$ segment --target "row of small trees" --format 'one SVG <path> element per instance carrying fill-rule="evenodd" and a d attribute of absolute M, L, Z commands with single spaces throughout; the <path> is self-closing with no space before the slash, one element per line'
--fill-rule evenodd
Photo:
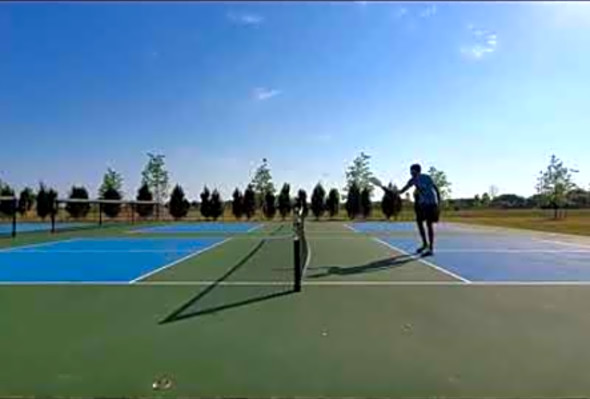
<path fill-rule="evenodd" d="M 317 220 L 327 214 L 331 219 L 340 213 L 341 197 L 338 189 L 332 188 L 327 195 L 323 186 L 318 183 L 314 188 L 309 203 L 306 190 L 300 189 L 294 198 L 291 197 L 290 185 L 285 183 L 276 197 L 272 192 L 267 192 L 259 202 L 253 185 L 249 184 L 243 193 L 238 187 L 233 193 L 231 203 L 231 211 L 235 218 L 239 219 L 243 218 L 250 219 L 259 211 L 268 219 L 273 219 L 278 215 L 283 219 L 289 216 L 295 206 L 302 208 L 306 217 L 310 212 Z M 31 210 L 36 204 L 36 214 L 43 219 L 57 212 L 55 204 L 58 192 L 41 184 L 36 195 L 30 188 L 22 190 L 15 210 L 8 208 L 11 203 L 5 201 L 0 204 L 0 212 L 9 216 L 14 210 L 23 215 Z M 361 216 L 366 218 L 371 215 L 374 205 L 371 201 L 368 189 L 361 189 L 354 183 L 350 189 L 344 204 L 347 214 L 352 219 Z M 206 186 L 200 195 L 200 202 L 196 204 L 203 218 L 216 220 L 224 214 L 225 203 L 217 190 L 210 191 Z M 191 204 L 186 197 L 183 188 L 177 184 L 173 189 L 166 207 L 169 214 L 175 219 L 181 219 L 187 216 L 191 208 Z M 381 201 L 381 210 L 387 218 L 395 217 L 400 213 L 402 205 L 401 198 L 396 193 L 396 188 L 390 185 L 389 190 L 385 192 Z M 70 217 L 76 219 L 85 218 L 91 210 L 90 203 L 82 202 L 66 202 L 65 210 Z M 107 203 L 102 205 L 102 211 L 107 217 L 115 218 L 121 213 L 121 205 L 116 203 Z M 88 190 L 82 186 L 73 186 L 67 197 L 71 199 L 90 199 Z M 134 208 L 139 217 L 148 217 L 154 214 L 155 208 L 153 204 L 139 204 Z M 143 184 L 137 192 L 136 199 L 140 201 L 153 201 L 153 194 L 147 184 Z M 120 200 L 119 192 L 111 187 L 103 190 L 102 199 Z M 2 195 L 13 197 L 14 193 L 6 184 L 2 191 Z"/>
<path fill-rule="evenodd" d="M 314 189 L 309 204 L 307 200 L 307 192 L 301 188 L 292 199 L 290 185 L 285 183 L 276 197 L 268 161 L 264 158 L 262 164 L 258 167 L 252 180 L 243 192 L 237 187 L 232 196 L 231 209 L 234 216 L 239 219 L 244 217 L 250 219 L 259 211 L 268 219 L 274 218 L 277 213 L 284 219 L 288 216 L 294 206 L 301 207 L 306 216 L 310 211 L 318 219 L 327 214 L 332 218 L 340 212 L 341 196 L 337 188 L 332 188 L 327 195 L 323 186 L 319 182 Z M 181 186 L 177 185 L 173 188 L 168 199 L 168 173 L 165 168 L 164 155 L 148 154 L 148 161 L 142 173 L 142 183 L 134 199 L 141 201 L 154 201 L 158 203 L 165 203 L 169 214 L 176 219 L 181 219 L 187 216 L 191 207 Z M 353 161 L 347 172 L 347 184 L 344 205 L 347 215 L 351 218 L 370 216 L 374 207 L 371 201 L 372 187 L 367 181 L 371 176 L 368 166 L 369 156 L 362 154 Z M 43 219 L 59 210 L 55 206 L 57 192 L 41 183 L 36 196 L 30 187 L 21 191 L 18 202 L 18 212 L 23 215 L 32 210 L 35 203 L 37 215 Z M 204 218 L 218 219 L 224 212 L 225 203 L 217 190 L 210 191 L 206 186 L 200 195 L 199 211 Z M 98 199 L 121 200 L 123 196 L 122 188 L 123 180 L 122 175 L 108 167 L 98 191 Z M 400 213 L 402 203 L 394 186 L 389 185 L 390 190 L 384 193 L 381 203 L 383 213 L 388 219 Z M 70 217 L 77 219 L 86 217 L 91 210 L 89 203 L 71 202 L 66 204 L 65 210 Z M 89 199 L 90 195 L 86 187 L 74 185 L 67 196 L 71 199 Z M 114 218 L 121 213 L 121 205 L 116 203 L 102 204 L 102 211 L 107 217 Z M 150 204 L 138 204 L 134 211 L 141 217 L 148 217 L 154 214 L 155 206 Z M 8 185 L 0 184 L 0 195 L 14 196 L 14 192 Z M 2 208 L 8 206 L 0 203 L 0 213 L 10 214 L 13 210 Z"/>
<path fill-rule="evenodd" d="M 11 201 L 0 201 L 0 214 L 11 215 L 15 212 L 24 215 L 31 211 L 36 204 L 36 215 L 43 219 L 58 212 L 56 201 L 58 197 L 57 191 L 40 183 L 37 193 L 27 186 L 19 193 L 16 209 Z M 166 198 L 168 187 L 168 173 L 164 167 L 164 155 L 148 153 L 148 160 L 142 172 L 142 183 L 136 195 L 136 200 L 161 202 Z M 122 176 L 112 168 L 108 168 L 98 191 L 98 199 L 111 200 L 123 200 L 122 188 L 123 182 Z M 91 211 L 88 203 L 72 202 L 66 204 L 65 210 L 72 218 L 83 218 Z M 89 192 L 85 187 L 73 185 L 68 195 L 68 199 L 90 199 Z M 113 218 L 118 216 L 121 211 L 121 204 L 111 203 L 102 205 L 102 212 L 107 216 Z M 135 210 L 139 216 L 146 217 L 154 213 L 154 205 L 144 204 L 137 206 Z M 0 196 L 7 197 L 15 197 L 15 192 L 10 186 L 0 181 Z"/>
<path fill-rule="evenodd" d="M 291 197 L 290 184 L 284 183 L 277 197 L 270 189 L 257 199 L 256 191 L 253 185 L 249 184 L 243 193 L 239 188 L 235 189 L 232 195 L 231 207 L 232 213 L 237 219 L 244 217 L 248 219 L 253 218 L 258 208 L 267 219 L 274 219 L 278 213 L 283 220 L 291 213 L 294 207 L 301 208 L 306 217 L 310 211 L 317 220 L 327 214 L 332 219 L 340 213 L 341 197 L 337 188 L 331 188 L 327 195 L 323 186 L 319 182 L 314 188 L 309 203 L 307 199 L 307 192 L 300 188 L 294 198 Z M 373 206 L 368 188 L 361 189 L 354 183 L 350 188 L 344 204 L 348 217 L 354 219 L 360 216 L 367 218 L 372 214 Z M 381 210 L 386 218 L 397 217 L 402 210 L 402 201 L 395 186 L 390 185 L 389 189 L 385 191 L 381 200 Z M 215 191 L 209 200 L 209 191 L 206 187 L 201 195 L 200 210 L 203 217 L 217 219 L 223 212 L 219 195 Z M 170 202 L 176 195 L 173 191 Z"/>

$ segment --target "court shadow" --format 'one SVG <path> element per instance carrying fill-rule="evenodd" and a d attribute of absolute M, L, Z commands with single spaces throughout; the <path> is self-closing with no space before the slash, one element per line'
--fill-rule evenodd
<path fill-rule="evenodd" d="M 222 283 L 239 270 L 263 247 L 267 240 L 263 239 L 242 259 L 214 282 L 182 305 L 165 318 L 158 323 L 162 325 L 186 319 L 215 313 L 230 309 L 254 304 L 291 294 L 295 292 L 293 288 L 273 287 L 271 292 L 242 295 L 239 292 L 241 287 L 223 285 Z M 242 297 L 235 300 L 227 300 L 228 296 L 235 295 L 236 291 Z M 220 303 L 207 306 L 200 303 L 208 301 Z M 218 294 L 218 298 L 214 296 L 216 290 Z"/>
<path fill-rule="evenodd" d="M 160 322 L 161 325 L 179 321 L 191 318 L 213 314 L 227 310 L 246 306 L 286 296 L 296 292 L 292 289 L 273 292 L 265 294 L 253 295 L 241 300 L 218 305 L 205 307 L 195 311 L 187 310 L 196 305 L 199 299 L 195 298 L 189 301 L 184 305 L 165 319 Z"/>
<path fill-rule="evenodd" d="M 331 276 L 344 276 L 375 272 L 400 267 L 408 263 L 418 259 L 421 257 L 414 255 L 399 255 L 356 266 L 337 266 L 315 267 L 312 269 L 315 270 L 321 269 L 323 271 L 316 273 L 307 273 L 306 278 L 312 279 L 323 278 Z"/>

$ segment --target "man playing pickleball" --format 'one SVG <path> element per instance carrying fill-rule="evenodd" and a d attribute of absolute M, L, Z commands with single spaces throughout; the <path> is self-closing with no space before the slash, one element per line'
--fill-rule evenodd
<path fill-rule="evenodd" d="M 400 195 L 413 186 L 416 190 L 414 197 L 415 199 L 415 208 L 416 220 L 423 244 L 423 246 L 416 251 L 425 256 L 432 255 L 434 250 L 434 231 L 433 224 L 439 222 L 439 215 L 440 193 L 438 188 L 430 176 L 426 174 L 421 174 L 421 165 L 415 164 L 410 167 L 411 178 L 404 187 L 400 190 Z M 428 232 L 428 240 L 427 242 L 424 226 L 425 221 Z"/>

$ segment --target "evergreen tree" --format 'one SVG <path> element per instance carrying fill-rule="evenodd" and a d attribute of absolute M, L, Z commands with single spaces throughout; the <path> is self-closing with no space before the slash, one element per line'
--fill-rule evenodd
<path fill-rule="evenodd" d="M 243 215 L 244 211 L 243 206 L 243 202 L 244 200 L 243 195 L 240 190 L 236 188 L 233 193 L 232 198 L 233 196 L 232 205 L 232 213 L 235 217 L 235 218 L 239 220 Z"/>
<path fill-rule="evenodd" d="M 244 193 L 244 198 L 243 207 L 244 213 L 247 219 L 251 219 L 254 215 L 256 210 L 256 202 L 255 193 L 252 185 L 248 185 L 248 186 Z"/>
<path fill-rule="evenodd" d="M 200 195 L 201 202 L 200 205 L 200 212 L 203 217 L 207 219 L 212 216 L 211 215 L 211 197 L 210 199 L 211 194 L 206 185 Z"/>
<path fill-rule="evenodd" d="M 224 207 L 220 194 L 217 189 L 214 189 L 211 196 L 210 207 L 209 212 L 211 217 L 215 220 L 216 220 L 221 216 L 223 215 Z"/>
<path fill-rule="evenodd" d="M 348 190 L 345 207 L 348 215 L 349 219 L 355 219 L 361 212 L 361 198 L 359 186 L 354 182 L 353 182 Z"/>
<path fill-rule="evenodd" d="M 326 205 L 330 218 L 334 218 L 334 216 L 338 215 L 340 206 L 340 195 L 337 189 L 336 188 L 332 188 L 329 193 L 327 198 Z"/>
<path fill-rule="evenodd" d="M 68 202 L 65 208 L 66 212 L 73 218 L 77 219 L 86 217 L 90 210 L 90 204 L 86 202 L 82 203 L 72 202 Z M 86 188 L 82 186 L 72 186 L 71 190 L 69 194 L 69 199 L 76 199 L 89 200 L 89 194 Z"/>
<path fill-rule="evenodd" d="M 326 209 L 325 196 L 326 194 L 324 189 L 319 182 L 314 188 L 311 199 L 311 209 L 317 221 L 323 215 Z"/>
<path fill-rule="evenodd" d="M 292 203 L 291 205 L 290 189 L 290 185 L 285 182 L 279 194 L 278 201 L 278 209 L 282 219 L 284 220 L 288 216 L 291 211 Z"/>
<path fill-rule="evenodd" d="M 138 190 L 136 197 L 136 201 L 153 201 L 153 195 L 148 185 L 144 181 Z M 135 210 L 138 215 L 143 218 L 148 217 L 152 215 L 154 211 L 154 205 L 150 204 L 137 204 Z"/>
<path fill-rule="evenodd" d="M 170 197 L 169 208 L 168 210 L 170 214 L 175 220 L 179 220 L 187 215 L 190 207 L 190 202 L 186 199 L 184 191 L 181 186 L 177 184 L 173 189 Z"/>

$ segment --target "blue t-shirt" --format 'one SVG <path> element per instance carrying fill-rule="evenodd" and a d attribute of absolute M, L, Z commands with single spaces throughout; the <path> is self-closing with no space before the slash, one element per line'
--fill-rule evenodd
<path fill-rule="evenodd" d="M 435 184 L 430 176 L 426 174 L 420 174 L 415 178 L 411 178 L 408 182 L 409 185 L 413 185 L 416 189 L 418 193 L 417 200 L 419 204 L 430 204 L 434 205 L 438 204 L 438 199 L 435 188 Z"/>

